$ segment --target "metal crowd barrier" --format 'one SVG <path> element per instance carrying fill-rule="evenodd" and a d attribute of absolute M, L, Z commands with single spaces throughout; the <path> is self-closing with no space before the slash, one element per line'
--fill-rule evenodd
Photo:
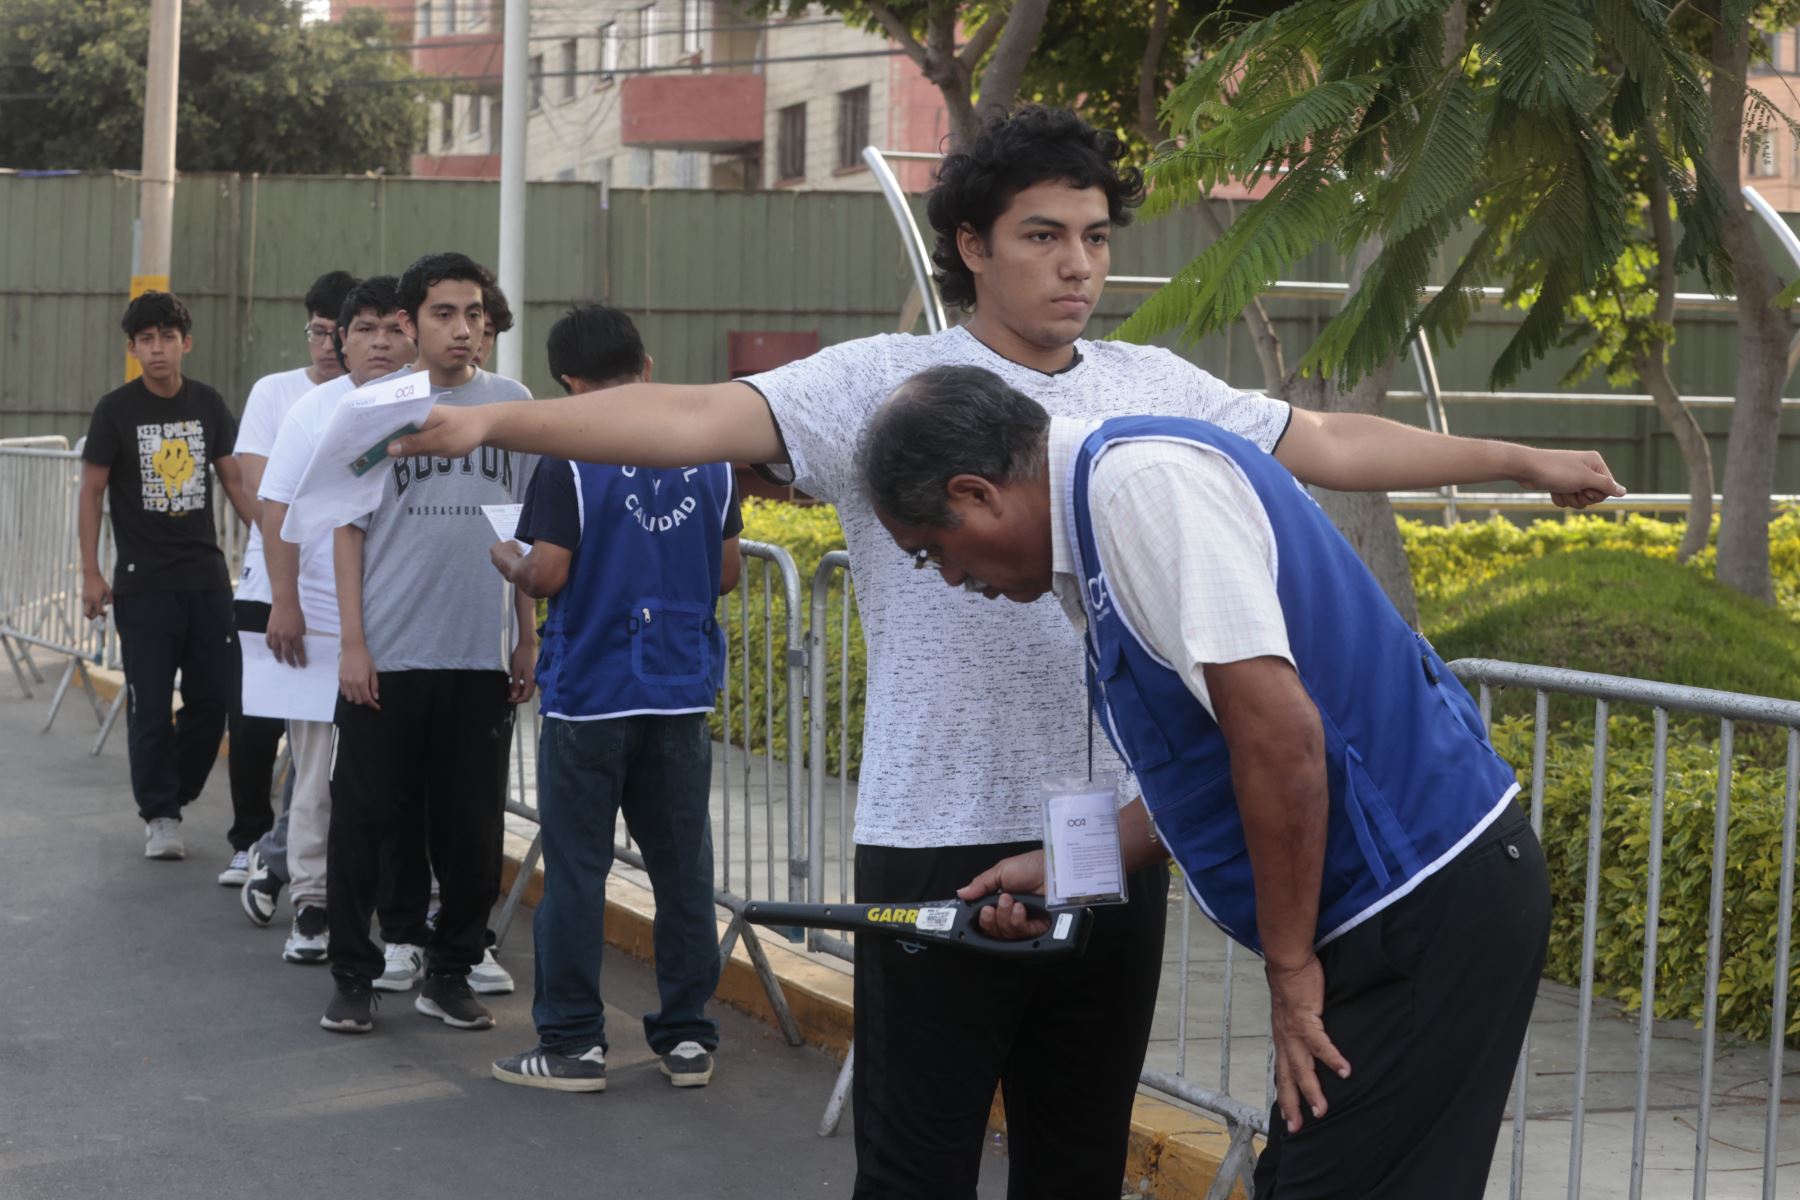
<path fill-rule="evenodd" d="M 1655 726 L 1635 1099 L 1629 1196 L 1637 1200 L 1643 1188 L 1660 904 L 1669 712 L 1684 713 L 1719 719 L 1718 779 L 1715 804 L 1693 1194 L 1699 1200 L 1707 1195 L 1724 911 L 1727 841 L 1731 807 L 1734 728 L 1740 720 L 1786 728 L 1785 806 L 1783 824 L 1762 1171 L 1762 1197 L 1767 1200 L 1777 1197 L 1777 1158 L 1788 991 L 1796 847 L 1797 786 L 1800 782 L 1800 702 L 1538 666 L 1465 658 L 1449 665 L 1466 684 L 1477 686 L 1484 720 L 1491 714 L 1494 688 L 1531 688 L 1534 693 L 1534 747 L 1530 775 L 1531 817 L 1534 830 L 1542 831 L 1549 697 L 1554 694 L 1594 699 L 1595 728 L 1585 881 L 1576 1066 L 1574 1072 L 1567 1198 L 1580 1196 L 1594 989 L 1609 707 L 1616 702 L 1651 707 Z M 1522 1195 L 1528 1043 L 1515 1079 L 1510 1196 Z"/>
<path fill-rule="evenodd" d="M 786 1040 L 797 1047 L 804 1041 L 755 928 L 743 921 L 743 906 L 752 899 L 804 898 L 810 861 L 805 835 L 806 792 L 798 747 L 804 685 L 800 577 L 789 553 L 780 547 L 743 539 L 744 572 L 736 590 L 719 601 L 718 618 L 731 642 L 718 711 L 726 731 L 717 766 L 723 781 L 721 836 L 715 841 L 715 903 L 733 915 L 719 946 L 723 965 L 741 938 Z M 514 756 L 505 810 L 537 823 L 535 766 L 540 721 L 536 703 L 525 706 L 515 723 Z M 542 851 L 542 829 L 535 833 L 495 923 L 497 942 L 503 943 Z M 646 866 L 628 833 L 615 844 L 615 858 L 642 871 Z M 787 763 L 778 777 L 772 753 L 776 728 L 787 730 Z M 753 661 L 761 663 L 762 703 L 753 703 Z M 751 746 L 759 726 L 764 738 L 760 773 Z M 751 614 L 760 605 L 761 637 L 753 636 Z M 730 669 L 730 648 L 739 651 L 737 670 Z M 777 798 L 786 810 L 778 820 Z M 778 704 L 776 683 L 785 692 Z M 762 775 L 759 801 L 756 775 Z"/>

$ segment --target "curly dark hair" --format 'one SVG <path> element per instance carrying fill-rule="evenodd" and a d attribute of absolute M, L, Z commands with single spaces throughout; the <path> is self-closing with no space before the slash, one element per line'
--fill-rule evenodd
<path fill-rule="evenodd" d="M 496 333 L 505 333 L 511 331 L 514 326 L 514 316 L 504 292 L 497 283 L 483 290 L 483 302 L 487 320 L 492 321 Z"/>
<path fill-rule="evenodd" d="M 1018 192 L 1049 180 L 1064 180 L 1078 188 L 1100 187 L 1106 194 L 1110 218 L 1115 227 L 1128 225 L 1145 192 L 1141 170 L 1120 165 L 1128 150 L 1114 133 L 1090 125 L 1070 110 L 1029 105 L 990 120 L 968 148 L 944 158 L 927 201 L 927 217 L 938 238 L 932 254 L 934 276 L 944 303 L 967 310 L 975 304 L 974 276 L 963 260 L 956 242 L 958 230 L 966 225 L 984 239 Z"/>

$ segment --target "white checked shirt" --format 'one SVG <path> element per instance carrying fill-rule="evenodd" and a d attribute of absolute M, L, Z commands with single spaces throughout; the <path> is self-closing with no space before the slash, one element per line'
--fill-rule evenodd
<path fill-rule="evenodd" d="M 1126 622 L 1149 651 L 1177 671 L 1188 689 L 1212 713 L 1203 667 L 1270 655 L 1293 661 L 1276 587 L 1279 565 L 1272 528 L 1260 500 L 1238 466 L 1222 452 L 1169 438 L 1113 443 L 1096 459 L 1088 491 L 1094 539 L 1106 571 L 1108 590 Z M 1054 591 L 1073 625 L 1086 629 L 1073 522 L 1072 474 L 1082 443 L 1098 422 L 1052 416 L 1048 445 Z"/>

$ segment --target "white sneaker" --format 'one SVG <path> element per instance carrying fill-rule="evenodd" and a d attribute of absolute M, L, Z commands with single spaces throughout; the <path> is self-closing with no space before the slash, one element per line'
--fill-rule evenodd
<path fill-rule="evenodd" d="M 401 992 L 409 990 L 423 977 L 423 951 L 421 947 L 402 943 L 394 943 L 386 945 L 385 952 L 386 966 L 382 976 L 373 981 L 373 986 L 381 990 Z"/>
<path fill-rule="evenodd" d="M 185 858 L 185 847 L 180 834 L 180 820 L 172 818 L 157 818 L 146 823 L 145 830 L 146 844 L 144 854 L 147 859 L 178 860 Z"/>
<path fill-rule="evenodd" d="M 514 978 L 499 964 L 490 948 L 484 952 L 483 960 L 471 970 L 468 979 L 470 991 L 482 995 L 509 994 L 515 990 Z"/>
<path fill-rule="evenodd" d="M 250 857 L 248 851 L 241 850 L 234 853 L 227 867 L 218 877 L 218 883 L 222 886 L 240 886 L 248 880 L 250 873 Z"/>
<path fill-rule="evenodd" d="M 321 963 L 326 960 L 328 949 L 328 932 L 326 910 L 318 905 L 304 905 L 298 909 L 283 951 L 284 960 L 291 963 L 306 964 Z"/>

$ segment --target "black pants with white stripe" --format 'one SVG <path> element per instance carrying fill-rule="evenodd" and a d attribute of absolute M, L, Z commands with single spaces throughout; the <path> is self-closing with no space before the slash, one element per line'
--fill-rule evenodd
<path fill-rule="evenodd" d="M 1278 1109 L 1270 1112 L 1271 1135 L 1254 1174 L 1256 1200 L 1380 1197 L 1390 1200 L 1473 1200 L 1483 1195 L 1505 1105 L 1545 958 L 1549 917 L 1549 893 L 1544 856 L 1524 814 L 1515 803 L 1459 855 L 1404 898 L 1325 946 L 1319 953 L 1326 980 L 1324 1023 L 1328 1035 L 1352 1067 L 1348 1080 L 1317 1067 L 1328 1110 L 1324 1119 L 1307 1118 L 1297 1134 L 1287 1134 Z"/>

